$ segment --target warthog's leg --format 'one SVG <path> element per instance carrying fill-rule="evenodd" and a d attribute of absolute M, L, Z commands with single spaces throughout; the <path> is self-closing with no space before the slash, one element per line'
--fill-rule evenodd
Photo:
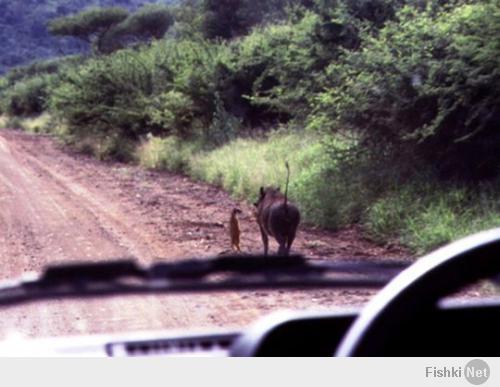
<path fill-rule="evenodd" d="M 288 255 L 290 251 L 291 247 L 296 235 L 296 230 L 293 230 L 292 232 L 291 230 L 287 240 L 286 249 L 286 255 Z"/>
<path fill-rule="evenodd" d="M 259 226 L 261 234 L 264 247 L 264 255 L 268 256 L 268 248 L 269 242 L 267 234 L 260 224 L 259 225 Z"/>
<path fill-rule="evenodd" d="M 286 246 L 287 242 L 287 238 L 283 235 L 276 235 L 276 239 L 279 245 L 278 251 L 278 255 L 284 256 L 288 255 L 288 250 Z"/>

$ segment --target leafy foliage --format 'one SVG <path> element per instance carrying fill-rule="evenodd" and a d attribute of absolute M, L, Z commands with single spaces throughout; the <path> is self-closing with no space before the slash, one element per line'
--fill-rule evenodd
<path fill-rule="evenodd" d="M 322 68 L 322 56 L 320 46 L 315 39 L 315 28 L 319 20 L 315 14 L 308 13 L 298 22 L 271 26 L 255 30 L 238 44 L 237 62 L 233 81 L 239 85 L 252 107 L 249 113 L 250 122 L 255 123 L 267 119 L 285 121 L 291 117 L 299 118 L 305 116 L 309 105 L 309 97 L 313 91 L 319 91 L 318 82 Z"/>
<path fill-rule="evenodd" d="M 105 52 L 105 48 L 103 44 L 105 36 L 113 27 L 125 20 L 128 16 L 128 10 L 118 7 L 112 7 L 110 8 L 93 8 L 85 10 L 75 15 L 62 17 L 51 20 L 48 24 L 48 30 L 52 35 L 71 36 L 80 39 L 92 44 L 94 50 L 99 53 Z"/>
<path fill-rule="evenodd" d="M 69 68 L 63 75 L 60 83 L 51 92 L 50 106 L 55 115 L 67 123 L 72 134 L 80 136 L 112 133 L 117 132 L 128 138 L 136 138 L 148 130 L 148 119 L 146 113 L 147 102 L 146 97 L 152 94 L 154 86 L 150 70 L 150 56 L 141 58 L 134 52 L 123 51 L 116 54 L 112 57 L 91 60 L 79 68 Z"/>
<path fill-rule="evenodd" d="M 271 15 L 275 19 L 279 17 L 288 1 L 284 0 L 203 0 L 201 8 L 203 15 L 202 31 L 204 36 L 208 39 L 232 39 L 236 37 L 246 35 L 253 26 L 262 22 Z"/>
<path fill-rule="evenodd" d="M 420 162 L 435 166 L 443 177 L 482 178 L 497 175 L 500 161 L 498 122 L 500 115 L 500 100 L 497 91 L 500 86 L 499 66 L 500 48 L 497 37 L 499 32 L 500 18 L 498 3 L 488 1 L 480 4 L 463 5 L 450 11 L 420 10 L 409 7 L 403 8 L 398 15 L 398 21 L 390 22 L 375 36 L 366 36 L 362 51 L 345 51 L 341 61 L 330 65 L 328 69 L 329 86 L 325 92 L 318 94 L 315 114 L 311 116 L 312 122 L 319 123 L 335 130 L 348 128 L 361 134 L 363 148 L 376 154 L 408 160 L 410 166 Z"/>
<path fill-rule="evenodd" d="M 189 41 L 165 41 L 140 50 L 121 50 L 107 57 L 93 59 L 81 67 L 68 69 L 51 95 L 51 110 L 62 120 L 67 121 L 71 133 L 78 136 L 86 136 L 94 134 L 115 133 L 132 140 L 137 140 L 140 136 L 148 133 L 178 136 L 182 138 L 204 138 L 208 144 L 218 136 L 217 126 L 211 125 L 213 120 L 220 120 L 223 107 L 217 108 L 215 72 L 218 65 L 228 59 L 228 47 L 202 42 L 198 43 Z M 225 130 L 223 125 L 220 130 Z"/>
<path fill-rule="evenodd" d="M 145 5 L 130 15 L 124 20 L 109 30 L 104 37 L 107 53 L 130 44 L 136 44 L 139 42 L 148 42 L 153 39 L 158 39 L 162 38 L 174 22 L 174 17 L 170 8 L 162 5 Z"/>
<path fill-rule="evenodd" d="M 48 75 L 42 75 L 29 78 L 23 81 L 17 82 L 11 87 L 2 93 L 0 100 L 1 111 L 2 111 L 12 116 L 30 116 L 42 113 L 45 109 L 45 103 L 48 96 L 48 89 L 54 78 Z"/>
<path fill-rule="evenodd" d="M 9 72 L 0 82 L 0 112 L 24 117 L 18 123 L 43 131 L 49 121 L 59 123 L 53 131 L 66 141 L 101 158 L 136 160 L 148 167 L 180 171 L 224 186 L 235 194 L 252 199 L 260 185 L 279 183 L 284 175 L 284 160 L 289 159 L 294 172 L 290 191 L 308 221 L 334 229 L 352 223 L 363 223 L 379 241 L 398 236 L 415 249 L 427 249 L 476 229 L 498 223 L 498 206 L 494 205 L 500 161 L 499 113 L 500 23 L 499 2 L 492 0 L 444 0 L 420 1 L 394 0 L 185 0 L 178 7 L 146 6 L 101 28 L 102 24 L 87 35 L 106 55 L 70 58 L 64 61 L 38 63 Z"/>

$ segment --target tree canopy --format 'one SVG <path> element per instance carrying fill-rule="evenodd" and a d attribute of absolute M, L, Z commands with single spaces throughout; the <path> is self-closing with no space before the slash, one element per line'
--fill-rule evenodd
<path fill-rule="evenodd" d="M 109 8 L 92 8 L 81 12 L 75 15 L 56 18 L 48 23 L 48 29 L 51 34 L 55 35 L 76 37 L 85 41 L 91 44 L 96 52 L 102 52 L 103 48 L 103 40 L 107 32 L 127 18 L 129 14 L 126 9 L 118 7 L 111 7 Z"/>
<path fill-rule="evenodd" d="M 127 10 L 118 7 L 104 8 L 94 8 L 83 11 L 75 15 L 57 18 L 49 22 L 48 27 L 51 34 L 55 35 L 76 37 L 90 43 L 96 53 L 108 53 L 127 45 L 128 42 L 143 41 L 162 38 L 174 21 L 174 17 L 170 8 L 166 6 L 149 4 L 140 8 L 135 12 L 130 14 Z"/>
<path fill-rule="evenodd" d="M 143 42 L 147 42 L 153 39 L 161 39 L 174 23 L 174 15 L 170 7 L 159 5 L 145 5 L 120 23 L 112 28 L 105 37 L 106 50 L 109 52 L 126 46 L 130 43 Z"/>

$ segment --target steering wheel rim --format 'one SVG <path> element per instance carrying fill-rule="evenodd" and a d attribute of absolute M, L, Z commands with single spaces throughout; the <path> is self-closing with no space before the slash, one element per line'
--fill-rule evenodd
<path fill-rule="evenodd" d="M 384 343 L 389 342 L 395 329 L 400 332 L 420 313 L 436 308 L 437 302 L 443 297 L 475 281 L 492 276 L 500 272 L 500 227 L 469 236 L 441 248 L 421 258 L 415 263 L 396 277 L 370 301 L 362 311 L 345 336 L 334 356 L 384 356 Z"/>

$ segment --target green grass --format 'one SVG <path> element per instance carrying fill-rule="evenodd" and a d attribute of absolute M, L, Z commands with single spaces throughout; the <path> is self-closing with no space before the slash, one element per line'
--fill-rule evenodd
<path fill-rule="evenodd" d="M 265 139 L 238 139 L 213 151 L 197 155 L 191 165 L 191 173 L 194 177 L 217 184 L 234 195 L 251 201 L 256 200 L 260 186 L 271 186 L 280 187 L 284 192 L 287 172 L 285 166 L 285 160 L 289 163 L 291 171 L 289 190 L 290 197 L 298 202 L 303 202 L 303 198 L 307 195 L 307 185 L 320 176 L 322 172 L 322 167 L 327 161 L 326 145 L 321 138 L 303 133 L 287 133 L 275 132 Z M 340 142 L 336 146 L 344 146 Z"/>
<path fill-rule="evenodd" d="M 1 116 L 0 114 L 0 128 L 5 128 L 9 125 L 7 125 L 8 121 L 8 119 L 6 115 L 2 114 Z"/>
<path fill-rule="evenodd" d="M 108 136 L 102 138 L 72 139 L 72 145 L 81 150 L 88 148 L 90 152 L 99 158 L 114 157 L 127 161 L 134 160 L 146 168 L 161 169 L 184 173 L 194 178 L 219 185 L 236 197 L 254 202 L 261 186 L 280 186 L 284 191 L 286 179 L 285 161 L 289 162 L 291 169 L 289 196 L 300 208 L 305 222 L 333 229 L 355 223 L 362 223 L 371 238 L 382 243 L 398 240 L 418 254 L 422 254 L 444 244 L 480 230 L 500 226 L 500 203 L 497 199 L 500 191 L 500 181 L 472 188 L 461 186 L 447 186 L 429 176 L 416 175 L 410 183 L 402 184 L 390 177 L 374 172 L 373 167 L 362 161 L 351 164 L 346 168 L 331 156 L 354 145 L 343 139 L 327 139 L 305 132 L 277 131 L 265 138 L 255 139 L 237 139 L 214 150 L 206 151 L 198 144 L 183 141 L 173 136 L 161 138 L 149 135 L 133 151 L 133 144 L 124 144 L 121 139 Z M 39 117 L 21 121 L 22 127 L 29 128 L 45 127 L 51 118 L 45 115 Z M 60 134 L 64 139 L 65 125 L 59 125 Z M 1 118 L 7 124 L 6 117 Z"/>
<path fill-rule="evenodd" d="M 47 133 L 50 131 L 51 123 L 51 118 L 50 114 L 45 112 L 39 115 L 27 117 L 23 117 L 3 115 L 0 116 L 0 128 L 8 128 L 21 129 L 31 133 Z"/>
<path fill-rule="evenodd" d="M 397 192 L 388 193 L 371 205 L 367 213 L 366 224 L 371 235 L 378 240 L 382 241 L 396 237 L 418 254 L 424 253 L 452 241 L 473 233 L 486 229 L 500 226 L 500 204 L 498 200 L 499 183 L 484 184 L 476 189 L 455 186 L 451 187 L 428 183 L 410 185 Z"/>
<path fill-rule="evenodd" d="M 147 140 L 143 142 L 137 149 L 136 153 L 136 157 L 140 165 L 152 169 L 163 169 L 178 172 L 188 172 L 194 154 L 197 149 L 196 144 L 184 142 L 173 136 L 162 138 L 152 136 L 148 136 Z"/>
<path fill-rule="evenodd" d="M 174 137 L 160 138 L 151 137 L 141 145 L 137 153 L 141 164 L 146 167 L 184 172 L 197 179 L 219 185 L 236 197 L 254 202 L 261 186 L 279 186 L 284 190 L 286 178 L 285 160 L 289 162 L 291 169 L 289 192 L 290 198 L 298 204 L 305 222 L 333 229 L 355 223 L 363 224 L 367 232 L 373 239 L 382 243 L 398 240 L 418 254 L 427 252 L 439 246 L 469 234 L 489 228 L 500 226 L 500 205 L 497 200 L 500 183 L 485 184 L 474 189 L 457 186 L 447 186 L 429 176 L 415 176 L 411 183 L 399 184 L 389 176 L 383 177 L 388 182 L 376 181 L 380 174 L 376 174 L 362 162 L 352 164 L 348 167 L 337 165 L 331 155 L 350 146 L 345 140 L 326 140 L 308 133 L 290 132 L 275 132 L 267 138 L 255 139 L 237 139 L 215 150 L 203 152 L 193 144 L 185 143 Z"/>
<path fill-rule="evenodd" d="M 25 130 L 31 133 L 47 133 L 50 131 L 51 121 L 51 117 L 49 113 L 45 112 L 37 116 L 25 118 L 20 118 L 21 127 Z"/>
<path fill-rule="evenodd" d="M 284 189 L 286 178 L 285 160 L 289 162 L 292 174 L 290 188 L 290 192 L 293 197 L 294 182 L 303 170 L 309 166 L 312 161 L 308 155 L 313 153 L 320 145 L 318 140 L 291 134 L 287 135 L 279 135 L 275 134 L 265 140 L 243 139 L 238 139 L 213 151 L 198 155 L 193 161 L 191 171 L 193 176 L 219 185 L 234 195 L 252 200 L 256 199 L 259 186 L 279 186 Z"/>
<path fill-rule="evenodd" d="M 2 118 L 1 123 L 2 127 L 6 128 L 15 129 L 20 129 L 24 130 L 25 129 L 23 125 L 23 119 L 19 117 L 15 116 L 4 115 Z"/>

